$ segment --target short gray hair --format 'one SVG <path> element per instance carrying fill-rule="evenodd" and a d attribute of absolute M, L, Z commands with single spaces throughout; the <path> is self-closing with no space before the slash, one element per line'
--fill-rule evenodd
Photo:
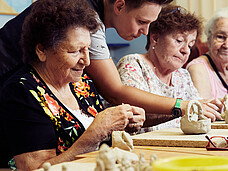
<path fill-rule="evenodd" d="M 218 20 L 218 19 L 223 18 L 228 18 L 228 7 L 224 7 L 226 8 L 222 8 L 216 11 L 215 12 L 211 18 L 210 19 L 205 26 L 205 27 L 204 31 L 207 37 L 208 40 L 212 35 L 211 30 L 212 28 Z"/>

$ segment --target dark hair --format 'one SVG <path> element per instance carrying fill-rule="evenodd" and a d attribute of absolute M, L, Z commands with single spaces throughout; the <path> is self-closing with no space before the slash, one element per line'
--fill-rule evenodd
<path fill-rule="evenodd" d="M 59 42 L 65 39 L 67 30 L 71 27 L 86 27 L 89 31 L 94 32 L 98 29 L 99 25 L 98 21 L 97 21 L 95 12 L 89 6 L 86 1 L 82 0 L 39 0 L 33 3 L 32 9 L 30 13 L 26 18 L 22 30 L 22 38 L 21 42 L 24 55 L 24 63 L 30 63 L 39 62 L 38 56 L 35 51 L 36 45 L 40 43 L 45 49 L 51 48 L 55 49 Z"/>
<path fill-rule="evenodd" d="M 173 33 L 171 32 L 178 31 L 183 32 L 188 31 L 197 30 L 197 38 L 202 32 L 202 23 L 201 19 L 194 14 L 195 13 L 192 14 L 182 7 L 180 6 L 170 5 L 166 5 L 168 6 L 163 7 L 159 15 L 157 20 L 151 23 L 149 28 L 149 32 L 147 36 L 147 43 L 145 49 L 148 50 L 150 46 L 150 34 L 156 34 L 160 35 L 168 33 Z"/>
<path fill-rule="evenodd" d="M 160 5 L 164 5 L 168 4 L 174 0 L 125 0 L 125 3 L 128 9 L 128 10 L 132 10 L 133 9 L 139 8 L 145 3 L 154 3 Z M 109 2 L 113 4 L 116 0 L 109 0 Z"/>

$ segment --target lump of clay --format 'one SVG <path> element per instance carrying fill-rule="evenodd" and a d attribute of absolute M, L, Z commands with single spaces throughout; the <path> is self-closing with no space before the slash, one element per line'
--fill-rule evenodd
<path fill-rule="evenodd" d="M 157 159 L 156 155 L 151 156 L 150 161 L 150 163 L 148 164 L 145 159 L 143 154 L 140 154 L 140 158 L 135 154 L 131 152 L 124 150 L 120 149 L 117 147 L 113 148 L 115 149 L 110 149 L 107 144 L 102 144 L 101 148 L 100 146 L 99 154 L 96 159 L 96 166 L 95 171 L 152 171 L 152 163 Z"/>
<path fill-rule="evenodd" d="M 226 125 L 228 122 L 228 95 L 226 94 L 223 99 L 224 101 L 224 111 L 221 115 L 221 116 L 225 121 Z"/>
<path fill-rule="evenodd" d="M 180 122 L 181 126 L 181 130 L 186 134 L 197 134 L 208 133 L 211 129 L 211 120 L 203 115 L 202 111 L 202 107 L 199 101 L 195 100 L 191 100 L 188 104 L 187 109 L 187 111 L 185 115 L 181 118 Z"/>
<path fill-rule="evenodd" d="M 131 151 L 134 149 L 132 137 L 131 139 L 130 134 L 126 133 L 128 132 L 122 131 L 113 131 L 112 134 L 112 145 L 113 149 L 115 147 L 117 147 L 124 150 Z"/>
<path fill-rule="evenodd" d="M 135 154 L 131 152 L 124 150 L 121 149 L 117 147 L 116 147 L 113 149 L 112 150 L 114 153 L 116 157 L 116 163 L 120 163 L 122 160 L 124 158 L 131 162 L 132 163 L 137 163 L 139 160 L 138 156 Z"/>

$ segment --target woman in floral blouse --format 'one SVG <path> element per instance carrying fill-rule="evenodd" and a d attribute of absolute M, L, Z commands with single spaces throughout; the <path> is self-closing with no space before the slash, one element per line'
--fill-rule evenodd
<path fill-rule="evenodd" d="M 25 65 L 16 71 L 4 84 L 0 97 L 0 101 L 1 137 L 4 145 L 0 154 L 3 159 L 1 167 L 6 167 L 6 163 L 10 160 L 11 166 L 15 161 L 17 169 L 28 170 L 32 170 L 41 167 L 43 163 L 48 161 L 52 164 L 74 160 L 76 155 L 95 150 L 103 140 L 115 130 L 123 130 L 127 128 L 135 131 L 143 125 L 145 118 L 143 109 L 125 104 L 104 110 L 98 95 L 92 81 L 89 76 L 83 73 L 83 69 L 90 64 L 88 49 L 91 43 L 90 36 L 90 32 L 95 32 L 99 26 L 94 13 L 82 0 L 70 0 L 66 1 L 58 0 L 39 0 L 34 3 L 30 15 L 27 17 L 23 26 L 22 43 Z"/>
<path fill-rule="evenodd" d="M 163 8 L 157 20 L 151 23 L 149 33 L 147 37 L 148 43 L 147 41 L 146 49 L 148 50 L 146 54 L 131 54 L 124 57 L 118 62 L 117 67 L 123 83 L 127 85 L 135 87 L 157 95 L 175 98 L 182 98 L 183 100 L 200 99 L 199 95 L 193 84 L 190 76 L 187 70 L 181 68 L 188 59 L 192 48 L 196 41 L 197 37 L 201 32 L 201 23 L 197 17 L 178 6 L 170 5 Z M 171 115 L 153 114 L 147 114 L 146 119 L 145 126 L 153 126 L 166 121 L 173 119 Z M 149 129 L 152 130 L 171 127 L 179 127 L 179 118 L 163 124 Z"/>

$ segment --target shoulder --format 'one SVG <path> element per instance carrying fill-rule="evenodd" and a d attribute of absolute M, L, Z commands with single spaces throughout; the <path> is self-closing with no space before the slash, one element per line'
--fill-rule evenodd
<path fill-rule="evenodd" d="M 121 58 L 117 64 L 117 68 L 124 64 L 128 64 L 127 63 L 129 64 L 138 63 L 143 63 L 143 59 L 141 58 L 140 54 L 131 54 L 127 55 Z"/>
<path fill-rule="evenodd" d="M 199 66 L 200 67 L 209 65 L 208 64 L 208 60 L 206 56 L 204 55 L 201 56 L 191 61 L 186 67 L 186 69 L 190 70 L 189 69 L 190 67 L 195 66 Z"/>

